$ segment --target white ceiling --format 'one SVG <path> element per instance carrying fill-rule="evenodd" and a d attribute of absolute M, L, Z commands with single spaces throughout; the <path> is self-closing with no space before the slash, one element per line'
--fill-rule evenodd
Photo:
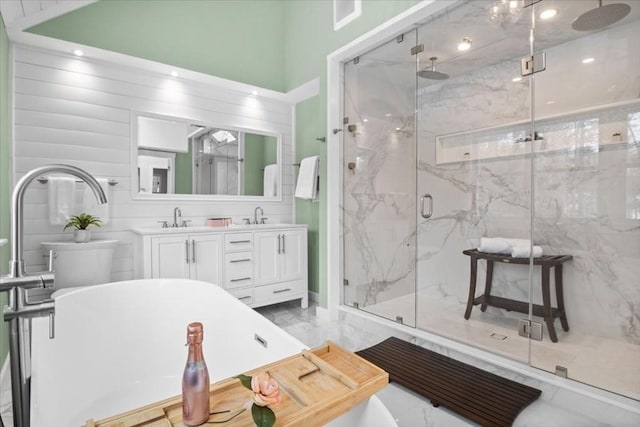
<path fill-rule="evenodd" d="M 0 0 L 0 13 L 7 29 L 12 29 L 20 31 L 92 3 L 97 0 Z"/>

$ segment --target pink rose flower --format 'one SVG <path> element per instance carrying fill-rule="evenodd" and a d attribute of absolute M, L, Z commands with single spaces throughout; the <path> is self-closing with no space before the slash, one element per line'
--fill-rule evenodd
<path fill-rule="evenodd" d="M 278 383 L 266 372 L 260 372 L 252 377 L 251 382 L 251 388 L 254 393 L 253 400 L 257 406 L 277 406 L 282 400 Z"/>

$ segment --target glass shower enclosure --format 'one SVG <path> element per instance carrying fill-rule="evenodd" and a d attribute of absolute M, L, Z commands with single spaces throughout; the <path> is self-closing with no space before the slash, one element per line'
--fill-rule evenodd
<path fill-rule="evenodd" d="M 627 1 L 617 10 L 597 10 L 597 2 L 589 0 L 495 1 L 466 1 L 345 64 L 343 155 L 343 303 L 382 317 L 443 336 L 579 381 L 640 400 L 640 170 L 640 36 L 640 2 Z"/>

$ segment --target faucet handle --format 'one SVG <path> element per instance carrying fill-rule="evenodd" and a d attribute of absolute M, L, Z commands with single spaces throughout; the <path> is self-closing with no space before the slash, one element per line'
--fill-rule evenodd
<path fill-rule="evenodd" d="M 261 217 L 261 222 L 259 223 L 263 224 L 267 224 L 266 223 L 265 221 L 269 218 L 265 217 Z"/>
<path fill-rule="evenodd" d="M 251 223 L 251 219 L 249 218 L 243 218 L 244 222 L 245 220 L 245 225 L 250 225 Z"/>
<path fill-rule="evenodd" d="M 191 222 L 191 220 L 182 220 L 181 227 L 187 227 L 189 222 Z"/>
<path fill-rule="evenodd" d="M 168 222 L 167 220 L 164 220 L 160 221 L 156 221 L 161 224 L 162 228 L 168 228 Z"/>

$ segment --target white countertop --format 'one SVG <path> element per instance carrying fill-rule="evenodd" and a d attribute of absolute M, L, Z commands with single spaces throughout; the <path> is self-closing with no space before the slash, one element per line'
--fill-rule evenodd
<path fill-rule="evenodd" d="M 232 224 L 226 227 L 218 227 L 196 226 L 162 228 L 161 226 L 132 228 L 131 231 L 141 235 L 164 234 L 200 233 L 230 232 L 243 231 L 266 230 L 273 229 L 296 228 L 305 228 L 309 226 L 306 224 L 294 224 L 280 223 L 278 224 L 260 224 L 242 225 Z"/>

